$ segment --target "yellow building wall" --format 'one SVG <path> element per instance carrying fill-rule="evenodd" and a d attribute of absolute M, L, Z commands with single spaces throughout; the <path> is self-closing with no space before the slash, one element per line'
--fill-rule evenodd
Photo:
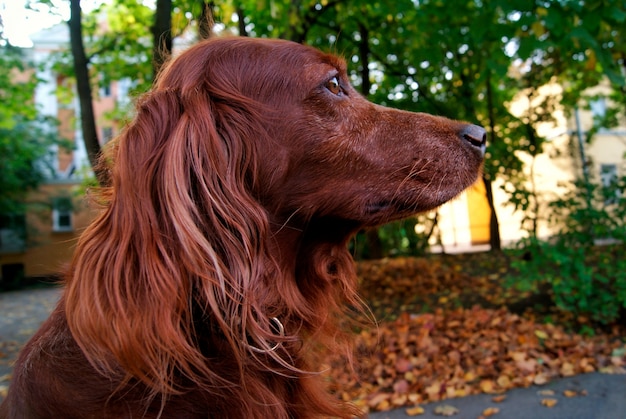
<path fill-rule="evenodd" d="M 578 111 L 579 121 L 577 125 L 573 114 L 569 115 L 557 107 L 551 120 L 536 124 L 537 134 L 546 139 L 542 153 L 534 156 L 523 150 L 515 151 L 524 164 L 523 171 L 527 189 L 536 192 L 536 213 L 530 214 L 536 219 L 535 232 L 539 238 L 548 238 L 558 233 L 558 227 L 548 222 L 552 211 L 548 203 L 566 194 L 575 180 L 583 177 L 583 167 L 580 155 L 577 130 L 579 126 L 584 138 L 593 125 L 593 113 L 582 106 Z M 440 230 L 441 246 L 433 244 L 433 251 L 461 252 L 471 250 L 486 250 L 489 239 L 489 221 L 490 213 L 482 182 L 478 182 L 455 200 L 442 206 L 437 210 L 440 214 L 438 226 Z M 591 142 L 583 144 L 585 157 L 590 164 L 590 173 L 594 181 L 599 181 L 601 165 L 616 165 L 618 177 L 626 175 L 626 117 L 622 115 L 618 125 L 609 131 L 601 130 L 595 134 Z M 534 226 L 524 219 L 522 211 L 517 211 L 509 202 L 509 194 L 502 189 L 513 192 L 513 186 L 505 183 L 503 179 L 497 178 L 492 184 L 494 203 L 499 224 L 501 241 L 504 246 L 512 245 L 529 234 L 527 230 Z M 522 119 L 530 108 L 539 106 L 542 96 L 560 97 L 563 88 L 555 83 L 541 87 L 533 102 L 522 93 L 510 105 L 511 113 Z M 589 94 L 599 94 L 608 92 L 606 85 L 589 91 Z"/>
<path fill-rule="evenodd" d="M 470 226 L 471 244 L 484 244 L 489 243 L 490 237 L 490 223 L 491 211 L 486 196 L 486 189 L 483 180 L 481 178 L 467 190 L 467 208 L 469 216 Z"/>
<path fill-rule="evenodd" d="M 593 164 L 594 176 L 598 176 L 599 174 L 601 164 L 615 164 L 619 168 L 624 167 L 625 163 L 624 160 L 626 153 L 626 136 L 613 135 L 600 132 L 595 137 L 591 144 L 587 145 L 585 150 L 587 155 Z"/>

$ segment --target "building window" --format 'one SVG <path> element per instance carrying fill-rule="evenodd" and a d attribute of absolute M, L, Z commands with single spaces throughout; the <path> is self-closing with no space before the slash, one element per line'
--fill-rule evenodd
<path fill-rule="evenodd" d="M 9 253 L 22 252 L 25 250 L 26 238 L 26 218 L 24 214 L 0 214 L 0 253 Z"/>
<path fill-rule="evenodd" d="M 604 193 L 605 201 L 605 205 L 609 205 L 614 204 L 618 202 L 621 195 L 621 191 L 617 187 L 618 176 L 616 164 L 600 164 L 600 171 L 601 181 Z"/>
<path fill-rule="evenodd" d="M 109 97 L 113 94 L 112 93 L 111 85 L 112 84 L 108 83 L 107 84 L 101 87 L 100 90 L 100 97 L 104 98 Z"/>
<path fill-rule="evenodd" d="M 602 97 L 597 98 L 597 99 L 590 101 L 589 105 L 592 112 L 593 117 L 597 119 L 603 119 L 606 115 L 606 99 Z"/>
<path fill-rule="evenodd" d="M 112 127 L 103 127 L 102 130 L 102 134 L 103 142 L 106 143 L 112 139 L 113 137 L 113 131 Z"/>
<path fill-rule="evenodd" d="M 52 212 L 53 226 L 53 232 L 67 232 L 73 230 L 73 209 L 71 199 L 68 197 L 61 197 L 53 199 L 53 208 Z"/>

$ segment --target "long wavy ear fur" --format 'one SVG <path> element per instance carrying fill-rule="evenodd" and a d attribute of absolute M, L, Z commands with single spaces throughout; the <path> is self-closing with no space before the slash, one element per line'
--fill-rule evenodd
<path fill-rule="evenodd" d="M 151 388 L 152 398 L 178 394 L 197 386 L 217 394 L 240 391 L 252 394 L 265 406 L 278 405 L 282 389 L 250 385 L 250 363 L 254 362 L 259 371 L 276 371 L 286 377 L 300 376 L 300 403 L 316 406 L 323 412 L 345 417 L 345 412 L 327 400 L 303 370 L 310 366 L 287 349 L 255 356 L 249 345 L 261 347 L 277 340 L 270 318 L 274 315 L 284 315 L 288 318 L 309 317 L 309 326 L 301 321 L 283 337 L 283 347 L 305 349 L 296 337 L 305 327 L 311 335 L 325 334 L 334 339 L 339 335 L 329 312 L 338 308 L 340 299 L 355 303 L 355 276 L 346 249 L 310 255 L 317 267 L 306 275 L 322 276 L 319 288 L 311 278 L 304 292 L 291 275 L 287 280 L 268 248 L 271 242 L 268 214 L 250 191 L 258 191 L 271 180 L 258 178 L 257 144 L 265 140 L 260 105 L 235 93 L 227 73 L 220 79 L 214 70 L 208 83 L 207 46 L 197 45 L 193 54 L 184 53 L 162 72 L 154 88 L 138 102 L 136 117 L 112 147 L 112 187 L 105 191 L 108 205 L 80 239 L 67 280 L 65 307 L 70 330 L 90 363 L 102 373 L 124 383 L 137 379 Z M 207 354 L 213 344 L 211 336 L 219 336 L 220 357 L 236 360 L 229 377 Z M 337 265 L 348 266 L 348 271 L 329 272 L 327 267 L 335 262 L 327 260 L 331 252 L 339 252 Z M 258 406 L 242 407 L 252 418 Z M 333 287 L 336 298 L 319 295 Z M 278 411 L 275 417 L 288 416 Z"/>
<path fill-rule="evenodd" d="M 213 375 L 191 338 L 194 334 L 190 298 L 201 302 L 221 329 L 231 331 L 225 335 L 236 348 L 242 336 L 234 336 L 232 330 L 243 330 L 233 319 L 240 318 L 250 280 L 265 274 L 272 267 L 264 265 L 263 248 L 267 234 L 267 217 L 262 207 L 249 195 L 247 184 L 256 180 L 244 177 L 253 172 L 253 145 L 224 135 L 242 135 L 235 126 L 219 133 L 214 115 L 221 113 L 223 118 L 236 120 L 239 126 L 253 125 L 254 108 L 240 100 L 240 112 L 225 106 L 217 110 L 207 92 L 202 90 L 202 80 L 191 79 L 188 86 L 157 86 L 139 102 L 135 120 L 116 141 L 109 206 L 83 235 L 78 246 L 66 292 L 66 306 L 70 328 L 87 356 L 102 371 L 113 371 L 113 359 L 134 376 L 140 377 L 160 391 L 171 392 L 172 368 L 192 377 Z M 247 300 L 245 305 L 254 306 L 256 302 Z"/>

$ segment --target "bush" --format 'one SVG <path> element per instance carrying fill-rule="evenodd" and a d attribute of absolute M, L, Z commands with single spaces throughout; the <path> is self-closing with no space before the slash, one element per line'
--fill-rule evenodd
<path fill-rule="evenodd" d="M 513 280 L 516 287 L 523 290 L 536 291 L 547 288 L 551 291 L 555 304 L 561 309 L 607 324 L 617 320 L 626 307 L 626 260 L 624 256 L 626 237 L 625 217 L 626 213 L 626 199 L 620 195 L 626 185 L 626 177 L 608 186 L 580 183 L 567 195 L 551 204 L 553 214 L 550 221 L 561 229 L 559 234 L 550 240 L 542 241 L 535 238 L 525 239 L 520 246 L 520 257 L 512 263 L 517 272 Z"/>

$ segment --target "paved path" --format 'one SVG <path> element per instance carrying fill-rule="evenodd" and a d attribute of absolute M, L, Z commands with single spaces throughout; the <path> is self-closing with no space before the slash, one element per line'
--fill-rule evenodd
<path fill-rule="evenodd" d="M 423 405 L 425 413 L 418 416 L 408 416 L 405 409 L 370 414 L 370 419 L 404 419 L 412 417 L 419 419 L 440 419 L 445 416 L 435 415 L 435 409 L 441 405 L 454 406 L 459 412 L 450 417 L 457 419 L 478 419 L 489 407 L 499 409 L 498 413 L 490 417 L 497 419 L 626 419 L 626 375 L 612 375 L 596 373 L 591 373 L 572 377 L 555 381 L 540 387 L 533 386 L 528 388 L 512 390 L 506 393 L 506 397 L 500 404 L 492 401 L 493 396 L 484 394 L 449 400 Z M 556 404 L 552 407 L 543 406 L 542 401 L 548 399 L 556 400 Z M 563 392 L 567 390 L 577 393 L 575 397 L 566 397 Z"/>
<path fill-rule="evenodd" d="M 60 290 L 55 288 L 40 288 L 6 292 L 0 292 L 0 400 L 4 398 L 10 379 L 11 367 L 17 356 L 21 347 L 35 332 L 53 309 L 60 295 Z"/>
<path fill-rule="evenodd" d="M 425 414 L 413 417 L 421 419 L 437 419 L 443 416 L 435 414 L 435 409 L 442 405 L 454 406 L 459 412 L 450 417 L 457 419 L 475 419 L 480 417 L 487 408 L 494 407 L 500 410 L 493 418 L 512 419 L 626 419 L 626 375 L 611 375 L 593 373 L 555 381 L 544 386 L 513 390 L 507 393 L 505 400 L 499 403 L 493 403 L 491 395 L 478 395 L 424 405 Z M 20 348 L 38 328 L 54 307 L 60 295 L 60 290 L 52 288 L 35 289 L 0 293 L 0 401 L 8 388 L 12 363 L 15 359 Z M 370 419 L 402 419 L 410 417 L 403 408 L 395 411 L 372 413 Z M 564 395 L 565 389 L 587 394 L 569 398 Z M 554 399 L 558 402 L 552 408 L 542 405 L 543 399 Z M 554 392 L 546 394 L 545 389 Z"/>

